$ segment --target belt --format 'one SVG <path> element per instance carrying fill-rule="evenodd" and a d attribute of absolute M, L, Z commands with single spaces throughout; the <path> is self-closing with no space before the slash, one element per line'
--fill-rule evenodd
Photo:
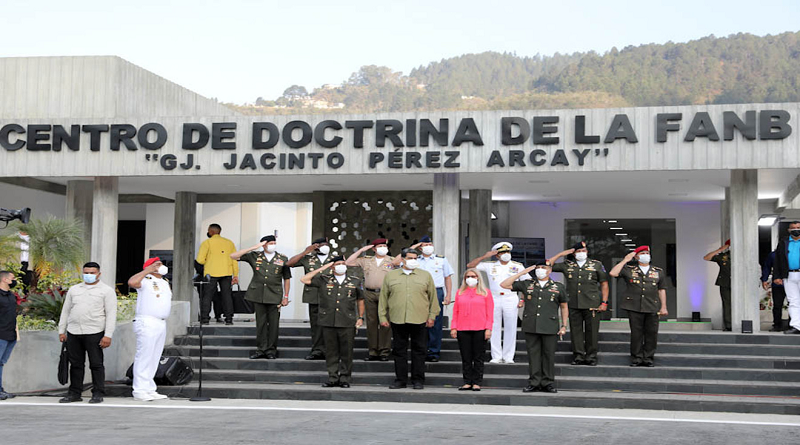
<path fill-rule="evenodd" d="M 787 272 L 800 272 L 800 269 L 795 269 L 794 270 L 790 270 Z"/>
<path fill-rule="evenodd" d="M 380 292 L 380 288 L 376 289 L 366 288 L 367 287 L 363 288 L 368 291 L 375 292 Z"/>
<path fill-rule="evenodd" d="M 136 321 L 136 319 L 150 319 L 162 321 L 166 321 L 166 318 L 161 318 L 153 316 L 147 315 L 136 315 L 133 321 Z"/>

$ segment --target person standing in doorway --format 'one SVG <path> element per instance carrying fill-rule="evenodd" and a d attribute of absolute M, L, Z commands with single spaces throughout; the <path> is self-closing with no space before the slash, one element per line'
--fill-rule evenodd
<path fill-rule="evenodd" d="M 16 286 L 17 282 L 14 278 L 14 273 L 9 271 L 0 271 L 0 400 L 12 399 L 16 395 L 6 392 L 3 386 L 3 370 L 4 366 L 8 361 L 13 350 L 19 338 L 19 334 L 16 322 L 16 314 L 17 302 L 16 295 L 10 289 Z"/>
<path fill-rule="evenodd" d="M 773 272 L 773 283 L 784 286 L 789 305 L 790 328 L 783 333 L 795 335 L 800 334 L 800 222 L 794 221 L 789 224 L 789 237 L 780 240 L 776 249 L 775 265 Z"/>
<path fill-rule="evenodd" d="M 388 241 L 384 238 L 379 238 L 372 241 L 372 244 L 363 247 L 348 257 L 345 264 L 350 267 L 361 267 L 364 274 L 364 284 L 366 311 L 368 354 L 365 361 L 388 361 L 391 350 L 392 340 L 392 330 L 387 326 L 382 326 L 378 314 L 378 302 L 382 284 L 388 272 L 396 268 L 400 261 L 400 257 L 392 258 L 388 256 Z M 369 250 L 374 250 L 375 256 L 358 257 Z"/>
<path fill-rule="evenodd" d="M 103 350 L 111 345 L 116 322 L 117 302 L 115 290 L 99 280 L 101 266 L 95 262 L 89 262 L 83 265 L 83 282 L 72 286 L 66 294 L 59 321 L 59 341 L 66 342 L 70 366 L 70 385 L 67 395 L 58 402 L 67 403 L 82 401 L 81 394 L 83 390 L 85 363 L 88 354 L 92 380 L 92 396 L 88 403 L 102 403 L 105 393 L 105 374 Z"/>
<path fill-rule="evenodd" d="M 491 363 L 513 363 L 516 349 L 519 296 L 514 292 L 503 288 L 499 285 L 509 277 L 514 276 L 525 268 L 521 263 L 511 260 L 513 245 L 507 242 L 501 242 L 494 245 L 492 250 L 479 257 L 474 259 L 467 264 L 467 268 L 474 268 L 487 274 L 489 287 L 494 299 L 494 320 L 491 339 Z M 524 274 L 519 277 L 523 280 L 531 279 L 530 275 Z M 496 255 L 498 261 L 484 261 Z"/>
<path fill-rule="evenodd" d="M 716 262 L 719 266 L 719 271 L 716 280 L 715 285 L 719 287 L 720 294 L 722 302 L 723 314 L 723 331 L 732 331 L 731 310 L 731 263 L 730 240 L 727 240 L 721 247 L 705 255 L 703 259 L 707 261 Z"/>
<path fill-rule="evenodd" d="M 442 309 L 435 320 L 434 326 L 428 329 L 428 341 L 426 361 L 433 362 L 439 362 L 443 333 L 443 317 L 444 307 L 451 304 L 452 280 L 452 276 L 454 272 L 448 260 L 444 256 L 438 255 L 434 255 L 435 250 L 430 236 L 425 235 L 421 238 L 419 243 L 415 244 L 411 248 L 417 250 L 421 250 L 422 255 L 418 258 L 419 262 L 420 268 L 428 272 L 432 275 L 437 292 L 437 297 L 439 304 Z"/>
<path fill-rule="evenodd" d="M 628 311 L 631 334 L 631 342 L 630 346 L 631 362 L 630 366 L 638 366 L 653 367 L 659 326 L 659 316 L 667 315 L 665 282 L 666 276 L 663 269 L 651 265 L 651 256 L 649 246 L 640 246 L 630 253 L 621 261 L 613 267 L 609 273 L 613 277 L 621 277 L 625 280 L 626 288 L 619 307 Z M 628 265 L 635 257 L 637 264 Z"/>
<path fill-rule="evenodd" d="M 159 399 L 167 399 L 166 395 L 158 393 L 154 379 L 163 351 L 166 335 L 166 319 L 170 316 L 172 293 L 171 288 L 164 276 L 168 273 L 168 269 L 157 256 L 147 260 L 143 266 L 143 270 L 130 278 L 127 284 L 132 288 L 137 289 L 137 300 L 135 316 L 133 323 L 134 331 L 136 338 L 136 351 L 133 369 L 133 395 L 135 401 L 151 401 Z"/>
<path fill-rule="evenodd" d="M 211 304 L 218 287 L 226 325 L 233 325 L 233 316 L 232 285 L 237 285 L 239 272 L 238 262 L 231 259 L 231 254 L 236 251 L 235 245 L 231 240 L 221 237 L 221 226 L 217 224 L 211 224 L 208 228 L 207 239 L 201 244 L 196 261 L 204 267 L 204 274 L 208 276 L 209 281 L 205 284 L 205 288 L 201 301 L 201 308 L 200 323 L 209 324 Z M 215 313 L 216 318 L 220 318 L 221 314 Z M 215 311 L 219 309 L 215 305 Z"/>
<path fill-rule="evenodd" d="M 774 275 L 773 270 L 776 256 L 776 252 L 772 250 L 767 257 L 762 268 L 762 277 L 761 275 L 762 286 L 764 290 L 771 290 L 771 294 L 773 303 L 773 326 L 769 332 L 780 332 L 785 331 L 782 316 L 784 303 L 786 299 L 785 286 L 777 284 L 769 278 Z"/>
<path fill-rule="evenodd" d="M 571 249 L 561 252 L 549 260 L 553 272 L 561 272 L 564 276 L 569 300 L 568 304 L 569 310 L 570 333 L 573 355 L 572 365 L 582 365 L 597 366 L 597 360 L 600 319 L 599 312 L 605 312 L 608 306 L 609 290 L 607 274 L 602 262 L 588 258 L 588 250 L 585 242 L 578 242 Z M 571 255 L 572 253 L 572 258 L 567 257 L 563 263 L 554 263 L 558 258 Z"/>
<path fill-rule="evenodd" d="M 250 355 L 250 359 L 276 359 L 278 355 L 277 344 L 279 332 L 280 308 L 287 305 L 290 288 L 291 271 L 287 264 L 288 258 L 277 251 L 276 237 L 272 234 L 261 238 L 258 244 L 231 254 L 231 259 L 247 262 L 253 270 L 253 277 L 244 296 L 246 300 L 253 302 L 256 316 L 256 336 L 257 350 Z"/>
<path fill-rule="evenodd" d="M 319 287 L 305 285 L 303 292 L 303 303 L 308 304 L 309 322 L 311 330 L 311 334 L 312 344 L 310 353 L 304 358 L 307 360 L 321 360 L 325 359 L 325 353 L 324 338 L 321 325 L 319 323 L 319 298 L 322 291 Z M 287 265 L 289 267 L 303 267 L 305 275 L 331 262 L 330 247 L 327 238 L 320 238 L 313 241 L 314 242 L 302 252 L 289 259 Z"/>
<path fill-rule="evenodd" d="M 458 390 L 463 391 L 470 390 L 479 392 L 482 385 L 486 344 L 491 336 L 494 316 L 493 312 L 494 302 L 491 292 L 484 284 L 480 273 L 475 269 L 468 269 L 465 273 L 459 289 L 456 293 L 450 332 L 452 338 L 457 338 L 462 361 L 462 372 L 464 383 Z"/>

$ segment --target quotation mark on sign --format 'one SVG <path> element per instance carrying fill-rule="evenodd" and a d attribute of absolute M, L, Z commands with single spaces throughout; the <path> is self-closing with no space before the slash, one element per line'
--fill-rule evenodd
<path fill-rule="evenodd" d="M 596 156 L 601 156 L 601 152 L 602 152 L 602 156 L 607 156 L 609 151 L 609 149 L 607 148 L 600 149 L 598 148 L 594 150 Z"/>
<path fill-rule="evenodd" d="M 145 157 L 146 160 L 151 161 L 149 160 L 156 161 L 158 160 L 158 154 L 146 154 Z"/>

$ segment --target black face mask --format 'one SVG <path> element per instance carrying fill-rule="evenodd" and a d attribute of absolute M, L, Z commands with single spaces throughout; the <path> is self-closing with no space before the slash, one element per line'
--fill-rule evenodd
<path fill-rule="evenodd" d="M 794 237 L 800 237 L 800 229 L 792 229 L 794 230 L 790 230 L 790 235 Z"/>
<path fill-rule="evenodd" d="M 13 288 L 17 286 L 17 280 L 11 280 L 13 281 L 9 284 L 9 288 Z"/>

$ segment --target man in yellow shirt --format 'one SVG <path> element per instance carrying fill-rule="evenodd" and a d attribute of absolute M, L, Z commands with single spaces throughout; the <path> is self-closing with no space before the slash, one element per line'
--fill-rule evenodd
<path fill-rule="evenodd" d="M 209 277 L 209 282 L 205 286 L 204 292 L 200 299 L 200 307 L 201 311 L 200 322 L 208 325 L 210 318 L 211 303 L 219 285 L 223 310 L 226 325 L 232 325 L 233 309 L 232 292 L 231 288 L 233 284 L 238 284 L 238 277 L 239 271 L 238 262 L 233 260 L 230 255 L 236 252 L 235 244 L 230 240 L 220 236 L 221 226 L 217 224 L 211 224 L 208 229 L 208 239 L 201 244 L 196 261 L 203 266 L 205 275 Z M 218 319 L 221 314 L 215 314 Z"/>

